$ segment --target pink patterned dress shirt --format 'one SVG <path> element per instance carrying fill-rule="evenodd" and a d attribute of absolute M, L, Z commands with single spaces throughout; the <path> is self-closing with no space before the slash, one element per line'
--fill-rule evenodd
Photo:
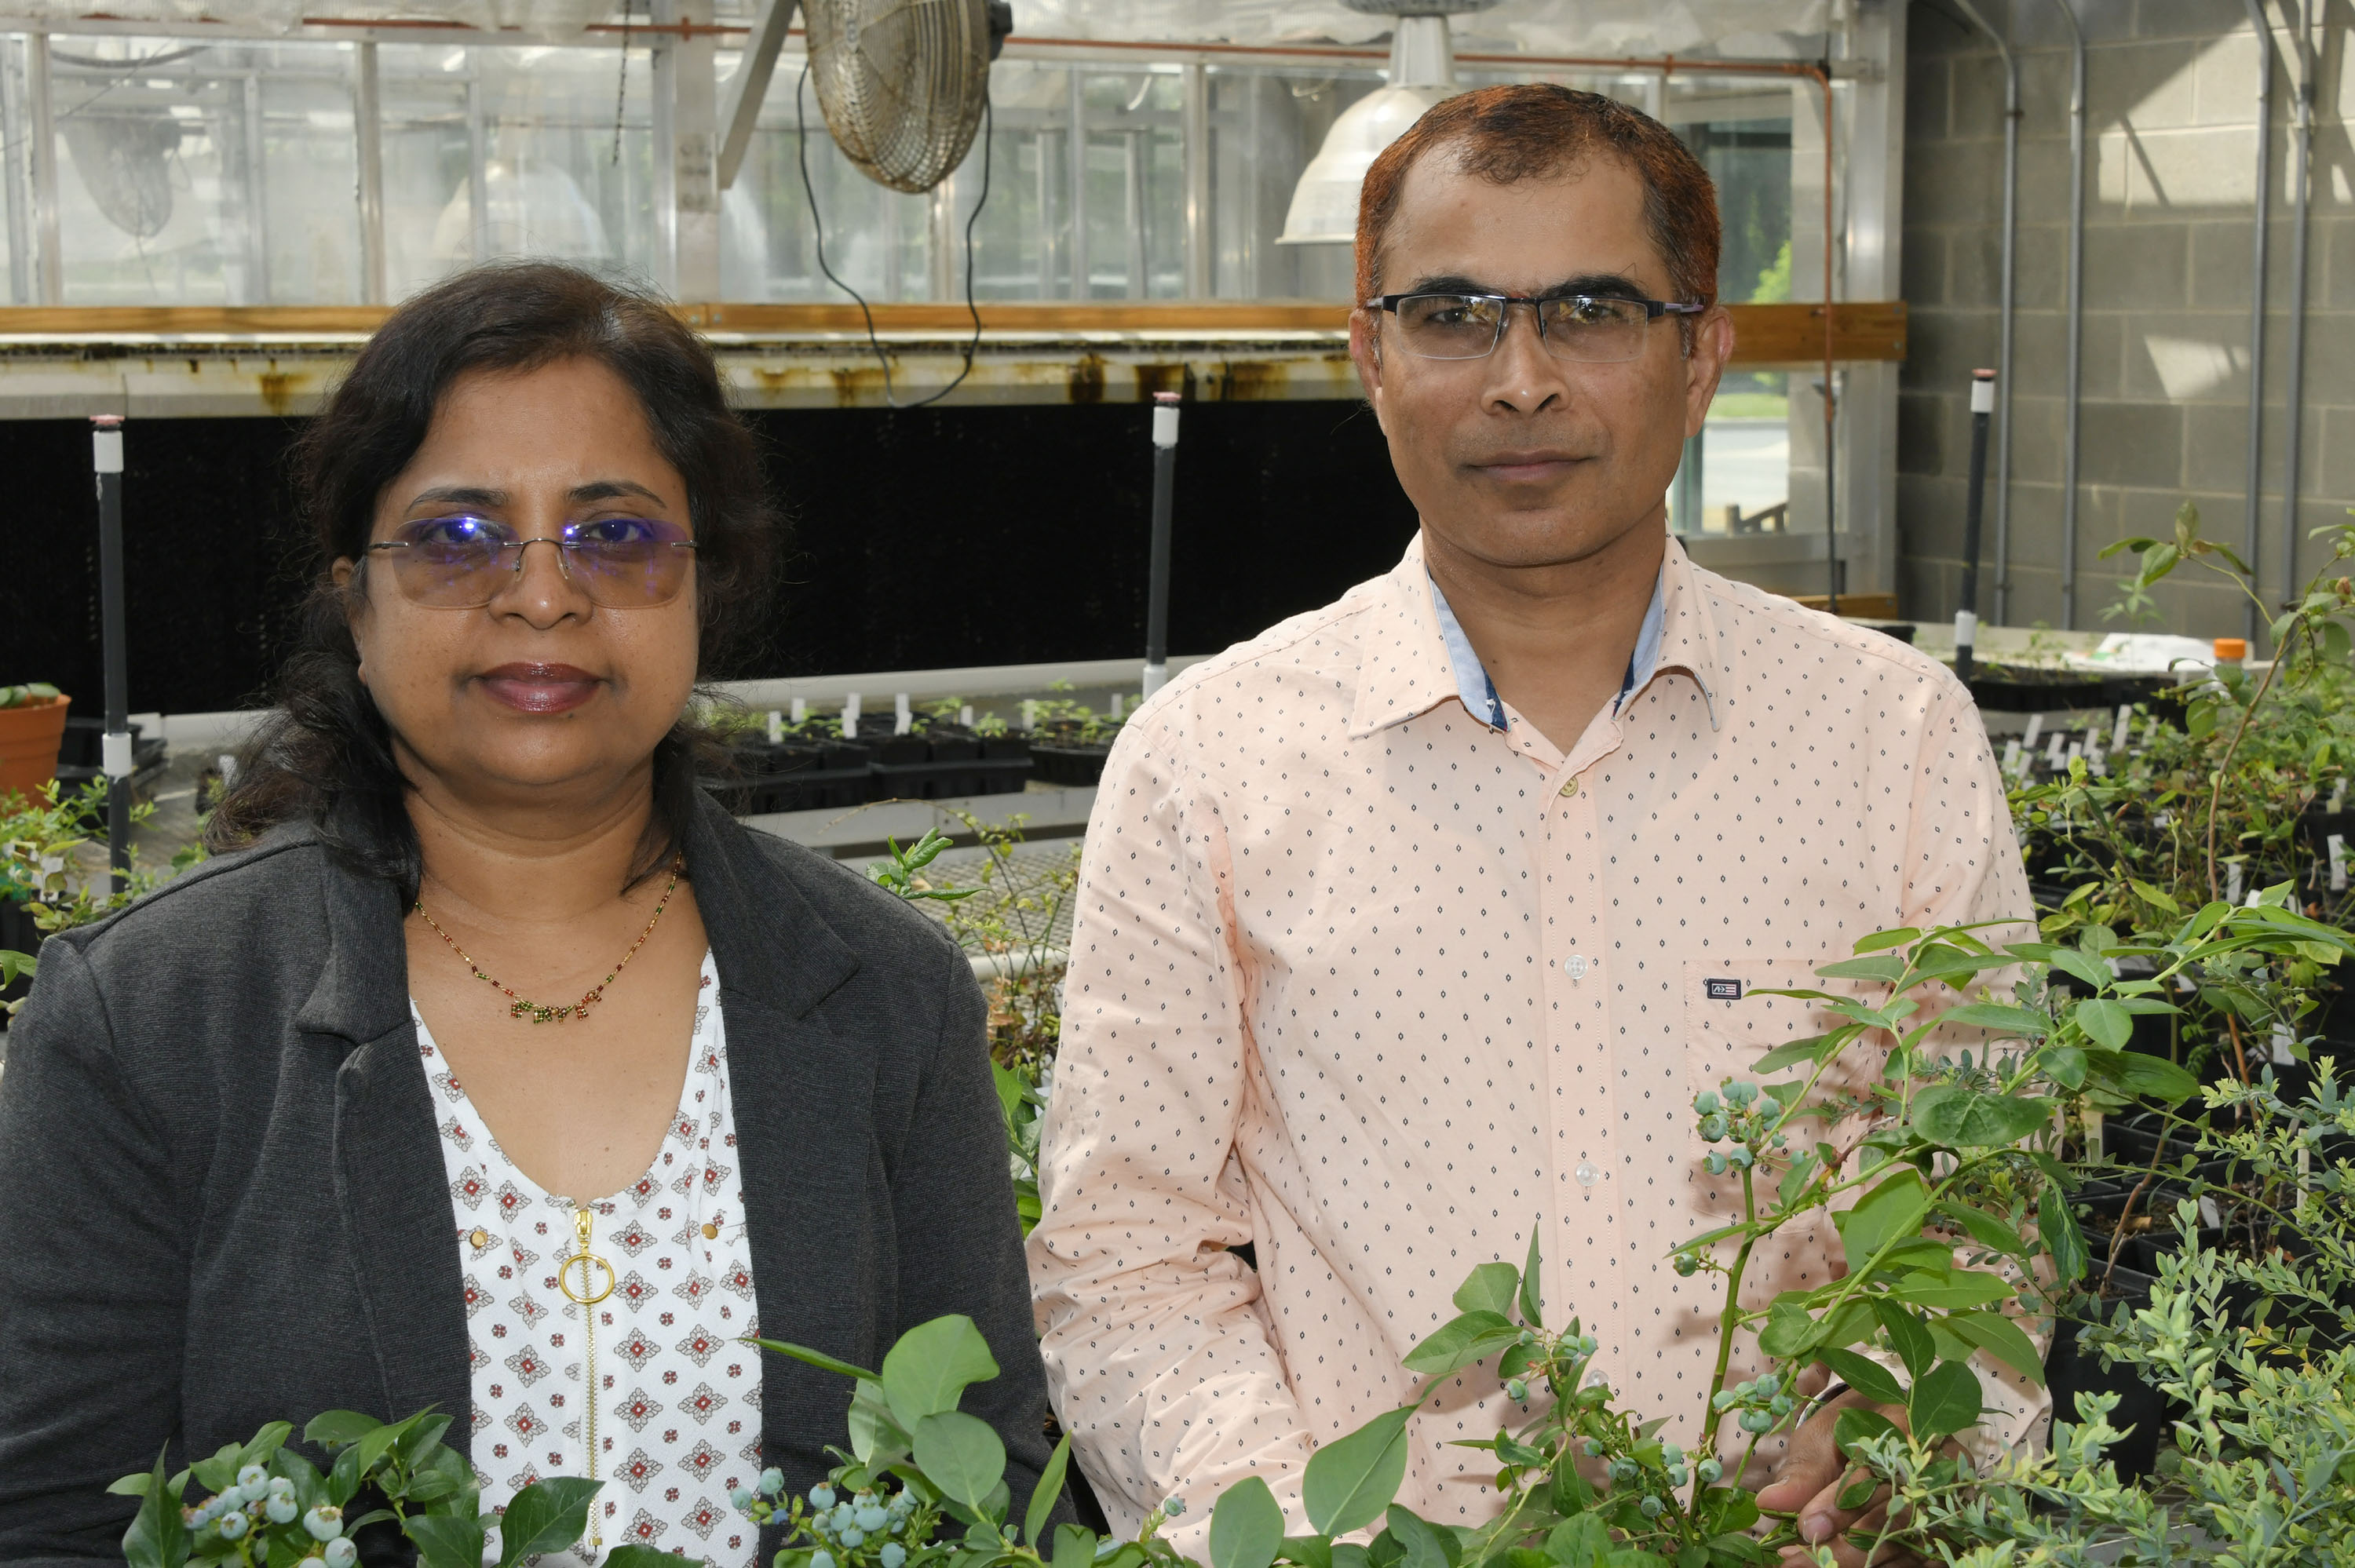
<path fill-rule="evenodd" d="M 1657 661 L 1563 753 L 1518 715 L 1500 732 L 1466 712 L 1417 539 L 1394 571 L 1188 671 L 1129 721 L 1106 768 L 1086 843 L 1029 1262 L 1054 1405 L 1117 1530 L 1172 1495 L 1192 1505 L 1172 1536 L 1198 1547 L 1211 1500 L 1246 1474 L 1265 1478 L 1300 1531 L 1299 1475 L 1312 1449 L 1413 1396 L 1401 1356 L 1452 1315 L 1451 1293 L 1476 1264 L 1521 1260 L 1540 1226 L 1548 1322 L 1581 1319 L 1624 1405 L 1672 1419 L 1667 1435 L 1694 1448 L 1717 1345 L 1714 1279 L 1675 1275 L 1673 1246 L 1738 1214 L 1739 1186 L 1703 1174 L 1691 1100 L 1784 1041 L 1822 1032 L 1829 1018 L 1759 987 L 1838 987 L 1812 974 L 1873 930 L 2020 916 L 2031 907 L 1998 770 L 1973 701 L 1947 670 L 1905 645 L 1702 570 L 1668 543 Z M 1491 1436 L 1510 1414 L 1490 1361 L 1452 1381 L 1409 1426 L 1413 1453 L 1400 1499 L 1434 1521 L 1475 1523 L 1492 1511 L 1494 1460 L 1450 1441 Z M 1823 1282 L 1839 1256 L 1828 1224 L 1754 1263 L 1747 1300 Z M 1977 1447 L 2026 1441 L 2045 1407 L 2041 1391 L 1983 1363 L 1990 1412 Z"/>

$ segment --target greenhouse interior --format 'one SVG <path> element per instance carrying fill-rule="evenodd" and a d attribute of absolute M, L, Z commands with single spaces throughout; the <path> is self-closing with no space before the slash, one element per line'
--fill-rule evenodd
<path fill-rule="evenodd" d="M 0 447 L 31 511 L 0 536 L 0 1568 L 2344 1568 L 2355 1559 L 2355 92 L 2343 0 L 0 0 Z"/>

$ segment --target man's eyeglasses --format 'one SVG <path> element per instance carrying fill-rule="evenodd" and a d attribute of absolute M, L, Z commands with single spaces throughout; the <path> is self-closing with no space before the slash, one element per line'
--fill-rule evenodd
<path fill-rule="evenodd" d="M 1402 344 L 1411 355 L 1433 360 L 1470 360 L 1490 355 L 1501 339 L 1513 306 L 1527 305 L 1535 313 L 1540 341 L 1555 358 L 1582 363 L 1601 364 L 1629 362 L 1643 355 L 1646 326 L 1665 315 L 1698 315 L 1708 308 L 1701 302 L 1672 302 L 1625 297 L 1570 294 L 1540 299 L 1482 293 L 1420 292 L 1386 295 L 1365 302 L 1365 308 L 1396 314 Z"/>
<path fill-rule="evenodd" d="M 564 525 L 559 536 L 518 539 L 506 524 L 469 515 L 453 515 L 404 522 L 392 538 L 368 546 L 368 552 L 389 554 L 396 582 L 408 600 L 430 608 L 472 609 L 485 606 L 519 575 L 525 552 L 531 544 L 547 543 L 557 550 L 560 570 L 598 608 L 626 609 L 660 606 L 677 597 L 697 546 L 684 527 L 667 520 L 613 516 Z"/>

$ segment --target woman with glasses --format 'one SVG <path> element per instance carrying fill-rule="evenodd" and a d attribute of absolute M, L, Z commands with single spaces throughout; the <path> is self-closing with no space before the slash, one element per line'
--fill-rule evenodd
<path fill-rule="evenodd" d="M 1017 1510 L 1045 1461 L 1043 1395 L 979 995 L 965 958 L 938 928 L 844 867 L 738 825 L 695 789 L 695 686 L 765 605 L 773 529 L 753 439 L 728 408 L 710 354 L 656 302 L 563 267 L 518 264 L 467 272 L 403 306 L 375 336 L 300 443 L 298 470 L 324 564 L 274 710 L 208 825 L 218 857 L 114 918 L 48 942 L 0 1079 L 0 1563 L 120 1558 L 136 1499 L 106 1493 L 114 1478 L 343 1407 L 389 1420 L 438 1409 L 493 1509 L 540 1477 L 601 1480 L 584 1551 L 639 1542 L 733 1566 L 773 1552 L 730 1499 L 775 1467 L 794 1492 L 819 1482 L 844 1436 L 851 1382 L 746 1343 L 758 1333 L 875 1368 L 901 1331 L 950 1312 L 978 1323 L 1002 1371 L 964 1400 L 1003 1436 Z"/>

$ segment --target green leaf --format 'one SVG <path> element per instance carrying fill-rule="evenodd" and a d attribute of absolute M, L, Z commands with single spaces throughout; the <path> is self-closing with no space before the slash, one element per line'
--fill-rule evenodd
<path fill-rule="evenodd" d="M 1071 1439 L 1067 1432 L 1060 1439 L 1041 1473 L 1026 1512 L 1022 1539 L 1036 1547 L 1065 1485 Z M 1267 1568 L 1262 1563 L 1254 1568 Z"/>
<path fill-rule="evenodd" d="M 2117 1001 L 2099 997 L 2078 1001 L 2073 1010 L 2074 1019 L 2089 1037 L 2108 1049 L 2123 1051 L 2133 1036 L 2133 1016 Z"/>
<path fill-rule="evenodd" d="M 1856 1028 L 1845 1027 L 1828 1033 L 1788 1043 L 1766 1053 L 1750 1066 L 1752 1072 L 1762 1076 L 1801 1063 L 1818 1063 L 1834 1054 L 1863 1031 Z"/>
<path fill-rule="evenodd" d="M 870 1467 L 888 1466 L 907 1454 L 910 1441 L 907 1433 L 892 1419 L 879 1380 L 860 1379 L 847 1414 L 847 1428 L 854 1454 L 860 1463 Z"/>
<path fill-rule="evenodd" d="M 1591 1514 L 1580 1514 L 1555 1527 L 1547 1537 L 1544 1549 L 1548 1557 L 1568 1568 L 1593 1568 L 1603 1562 L 1614 1546 L 1607 1526 L 1600 1518 Z"/>
<path fill-rule="evenodd" d="M 1904 978 L 1908 966 L 1904 957 L 1892 954 L 1877 954 L 1872 956 L 1853 959 L 1818 967 L 1815 972 L 1823 978 L 1867 980 L 1891 985 Z"/>
<path fill-rule="evenodd" d="M 2033 1256 L 2032 1250 L 2009 1224 L 1966 1202 L 1942 1202 L 1936 1206 L 1936 1213 L 1958 1224 L 1985 1248 L 2024 1259 Z"/>
<path fill-rule="evenodd" d="M 1798 1356 L 1813 1340 L 1817 1321 L 1804 1307 L 1794 1301 L 1778 1299 L 1769 1305 L 1767 1324 L 1757 1334 L 1758 1346 L 1764 1353 L 1780 1359 Z"/>
<path fill-rule="evenodd" d="M 357 1473 L 364 1479 L 372 1475 L 377 1466 L 423 1418 L 425 1413 L 421 1412 L 397 1424 L 380 1426 L 364 1435 L 354 1446 Z"/>
<path fill-rule="evenodd" d="M 498 1568 L 512 1568 L 525 1557 L 559 1552 L 572 1546 L 586 1530 L 589 1508 L 603 1482 L 568 1477 L 553 1477 L 538 1481 L 516 1494 L 500 1520 L 501 1547 Z"/>
<path fill-rule="evenodd" d="M 336 1457 L 328 1477 L 326 1486 L 328 1499 L 339 1507 L 348 1503 L 357 1493 L 363 1478 L 359 1464 L 359 1450 L 356 1443 L 343 1448 Z"/>
<path fill-rule="evenodd" d="M 1891 1343 L 1912 1377 L 1919 1381 L 1931 1367 L 1936 1351 L 1922 1318 L 1900 1303 L 1887 1298 L 1875 1297 L 1870 1299 L 1871 1310 L 1890 1337 Z"/>
<path fill-rule="evenodd" d="M 1875 1410 L 1851 1405 L 1840 1411 L 1835 1424 L 1834 1437 L 1836 1449 L 1844 1457 L 1854 1459 L 1854 1446 L 1859 1441 L 1889 1436 L 1899 1431 L 1893 1423 Z"/>
<path fill-rule="evenodd" d="M 987 1423 L 969 1414 L 952 1410 L 925 1415 L 912 1427 L 912 1448 L 915 1464 L 943 1496 L 980 1512 L 1005 1470 L 1006 1453 L 1002 1440 Z M 890 1375 L 890 1361 L 887 1356 L 886 1377 Z"/>
<path fill-rule="evenodd" d="M 603 1568 L 678 1568 L 681 1560 L 677 1554 L 641 1544 L 628 1543 L 608 1549 Z"/>
<path fill-rule="evenodd" d="M 1883 1245 L 1897 1239 L 1917 1235 L 1929 1209 L 1929 1197 L 1919 1172 L 1908 1165 L 1876 1186 L 1851 1209 L 1833 1214 L 1850 1269 L 1861 1269 Z"/>
<path fill-rule="evenodd" d="M 1930 1142 L 1959 1149 L 2006 1148 L 2050 1125 L 2056 1104 L 2051 1099 L 1988 1093 L 1954 1083 L 1933 1085 L 1920 1090 L 1913 1098 L 1910 1122 L 1919 1135 Z"/>
<path fill-rule="evenodd" d="M 190 1467 L 190 1475 L 208 1494 L 218 1494 L 236 1483 L 243 1446 L 232 1443 L 224 1446 L 213 1454 L 194 1461 Z"/>
<path fill-rule="evenodd" d="M 2089 956 L 2074 948 L 2053 948 L 2050 960 L 2051 964 L 2097 990 L 2106 988 L 2115 980 L 2105 966 Z"/>
<path fill-rule="evenodd" d="M 1819 1351 L 1818 1358 L 1841 1382 L 1878 1404 L 1904 1405 L 1907 1393 L 1889 1370 L 1872 1360 L 1853 1351 L 1834 1349 Z"/>
<path fill-rule="evenodd" d="M 1092 1531 L 1076 1524 L 1067 1523 L 1056 1527 L 1050 1561 L 1052 1568 L 1091 1568 L 1099 1541 Z"/>
<path fill-rule="evenodd" d="M 1485 1312 L 1508 1318 L 1519 1286 L 1519 1273 L 1510 1265 L 1500 1261 L 1479 1265 L 1454 1295 L 1454 1303 L 1464 1314 Z"/>
<path fill-rule="evenodd" d="M 1919 938 L 1922 933 L 1917 929 L 1910 927 L 1888 929 L 1869 935 L 1856 941 L 1851 951 L 1860 956 L 1903 946 Z"/>
<path fill-rule="evenodd" d="M 1519 1295 L 1521 1316 L 1525 1323 L 1533 1328 L 1542 1328 L 1540 1272 L 1541 1268 L 1540 1238 L 1542 1232 L 1542 1216 L 1532 1216 L 1531 1234 L 1527 1260 L 1521 1275 Z"/>
<path fill-rule="evenodd" d="M 1997 1274 L 1955 1268 L 1942 1277 L 1925 1273 L 1908 1275 L 1893 1293 L 1913 1307 L 1966 1310 L 2009 1299 L 2016 1293 L 2012 1284 Z"/>
<path fill-rule="evenodd" d="M 303 1433 L 306 1441 L 322 1447 L 338 1447 L 354 1443 L 384 1424 L 372 1417 L 347 1410 L 334 1410 L 322 1413 L 306 1424 Z"/>
<path fill-rule="evenodd" d="M 2044 1383 L 2043 1358 L 2030 1337 L 2009 1318 L 1998 1312 L 1953 1312 L 1940 1320 L 1940 1327 L 1976 1348 L 1992 1355 L 2039 1386 Z"/>
<path fill-rule="evenodd" d="M 2017 1005 L 1988 1002 L 1972 1002 L 1955 1006 L 1939 1014 L 1934 1022 L 1940 1025 L 1950 1023 L 1993 1030 L 2007 1035 L 2040 1040 L 2052 1032 L 2052 1019 L 2039 1011 Z"/>
<path fill-rule="evenodd" d="M 122 1542 L 128 1568 L 179 1568 L 189 1555 L 190 1533 L 182 1514 L 182 1490 L 171 1485 L 165 1467 L 165 1456 L 161 1452 L 147 1478 L 142 1503 Z"/>
<path fill-rule="evenodd" d="M 488 1523 L 481 1518 L 458 1515 L 431 1515 L 407 1519 L 403 1523 L 403 1533 L 418 1548 L 418 1560 L 422 1568 L 481 1568 Z"/>
<path fill-rule="evenodd" d="M 879 1374 L 860 1369 L 815 1351 L 783 1341 L 757 1338 L 752 1342 L 762 1350 L 783 1354 L 820 1369 L 856 1379 L 880 1382 Z"/>
<path fill-rule="evenodd" d="M 2126 1094 L 2152 1097 L 2170 1106 L 2192 1097 L 2199 1090 L 2198 1081 L 2189 1071 L 2163 1058 L 2137 1053 L 2126 1053 L 2111 1080 Z"/>
<path fill-rule="evenodd" d="M 155 1483 L 155 1478 L 146 1473 L 135 1473 L 119 1478 L 108 1486 L 107 1490 L 110 1495 L 145 1497 Z"/>
<path fill-rule="evenodd" d="M 1402 1364 L 1410 1371 L 1427 1376 L 1444 1376 L 1473 1364 L 1518 1340 L 1521 1330 L 1497 1311 L 1466 1311 L 1424 1340 L 1404 1357 Z"/>
<path fill-rule="evenodd" d="M 2090 1261 L 2087 1245 L 2066 1195 L 2057 1185 L 2047 1185 L 2039 1196 L 2038 1223 L 2041 1242 L 2053 1258 L 2057 1282 L 2065 1287 L 2083 1278 Z"/>
<path fill-rule="evenodd" d="M 1788 1209 L 1797 1203 L 1815 1176 L 1820 1162 L 1819 1157 L 1811 1150 L 1797 1154 L 1779 1182 L 1777 1195 L 1782 1207 Z"/>
<path fill-rule="evenodd" d="M 1409 1453 L 1405 1426 L 1417 1407 L 1412 1404 L 1380 1415 L 1348 1436 L 1319 1447 L 1307 1462 L 1303 1478 L 1303 1506 L 1313 1530 L 1324 1535 L 1342 1535 L 1359 1530 L 1382 1515 L 1402 1484 Z"/>
<path fill-rule="evenodd" d="M 1940 1363 L 1913 1386 L 1908 1406 L 1913 1433 L 1924 1443 L 1934 1444 L 1940 1439 L 1966 1430 L 1977 1424 L 1983 1406 L 1982 1388 L 1976 1372 L 1966 1362 L 1947 1361 Z"/>
<path fill-rule="evenodd" d="M 913 1435 L 924 1418 L 956 1411 L 964 1390 L 973 1383 L 995 1379 L 1000 1371 L 983 1335 L 969 1317 L 954 1313 L 923 1323 L 903 1334 L 885 1357 L 880 1379 L 891 1414 L 900 1425 Z"/>
<path fill-rule="evenodd" d="M 1270 1568 L 1284 1542 L 1284 1513 L 1263 1479 L 1253 1475 L 1229 1488 L 1219 1499 L 1213 1509 L 1208 1540 L 1210 1568 Z"/>
<path fill-rule="evenodd" d="M 240 1469 L 246 1464 L 267 1464 L 292 1434 L 292 1424 L 281 1421 L 267 1424 L 244 1446 L 240 1455 Z M 439 1417 L 442 1426 L 446 1427 L 449 1417 Z"/>
<path fill-rule="evenodd" d="M 1363 1545 L 1353 1542 L 1334 1542 L 1331 1545 L 1331 1568 L 1369 1568 L 1368 1549 Z"/>
<path fill-rule="evenodd" d="M 1843 1511 L 1853 1511 L 1864 1508 L 1880 1489 L 1881 1484 L 1878 1478 L 1868 1475 L 1856 1480 L 1839 1493 L 1835 1505 Z"/>
<path fill-rule="evenodd" d="M 1311 1535 L 1284 1538 L 1280 1554 L 1283 1560 L 1297 1564 L 1302 1568 L 1333 1568 L 1334 1543 L 1326 1537 Z"/>
<path fill-rule="evenodd" d="M 2056 1083 L 2073 1091 L 2081 1090 L 2084 1086 L 2091 1068 L 2087 1052 L 2074 1046 L 2054 1045 L 2044 1050 L 2041 1062 L 2044 1072 Z"/>
<path fill-rule="evenodd" d="M 1403 1505 L 1392 1504 L 1386 1511 L 1388 1532 L 1401 1544 L 1402 1553 L 1400 1568 L 1455 1568 L 1461 1555 L 1461 1545 L 1453 1532 L 1423 1520 Z"/>

